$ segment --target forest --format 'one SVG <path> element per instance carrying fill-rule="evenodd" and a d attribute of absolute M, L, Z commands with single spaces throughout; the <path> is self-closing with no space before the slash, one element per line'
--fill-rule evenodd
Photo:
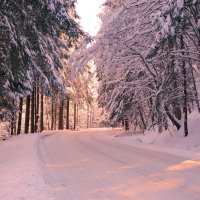
<path fill-rule="evenodd" d="M 200 0 L 0 0 L 0 178 L 0 200 L 148 200 L 200 200 L 200 195 L 200 97 Z M 96 14 L 98 23 L 95 35 L 86 29 L 85 24 L 90 26 Z M 83 10 L 86 15 L 94 14 L 83 23 L 84 18 L 79 9 Z"/>
<path fill-rule="evenodd" d="M 78 22 L 79 17 L 75 10 L 76 0 L 70 0 L 45 0 L 26 1 L 0 0 L 0 118 L 0 124 L 1 130 L 13 135 L 24 133 L 42 132 L 44 130 L 51 130 L 76 129 L 79 122 L 85 127 L 95 127 L 103 125 L 115 126 L 123 126 L 125 130 L 142 133 L 149 129 L 157 127 L 159 132 L 167 130 L 169 126 L 174 126 L 178 131 L 183 125 L 185 137 L 189 134 L 188 127 L 188 114 L 194 111 L 200 112 L 199 96 L 200 40 L 200 0 L 106 0 L 102 7 L 102 11 L 99 15 L 102 22 L 99 32 L 93 37 L 83 31 Z M 97 101 L 94 89 L 98 86 L 98 94 Z M 102 121 L 100 115 L 105 116 Z"/>
<path fill-rule="evenodd" d="M 199 17 L 200 9 L 200 2 L 197 0 L 147 0 L 128 0 L 124 2 L 120 0 L 110 1 L 105 2 L 104 10 L 100 15 L 102 21 L 102 25 L 100 30 L 95 39 L 95 42 L 88 48 L 86 44 L 82 46 L 81 50 L 74 52 L 76 58 L 79 62 L 74 61 L 72 65 L 79 67 L 86 64 L 90 60 L 94 60 L 96 66 L 97 78 L 100 84 L 98 102 L 100 106 L 106 109 L 109 114 L 109 120 L 112 125 L 116 125 L 122 122 L 126 130 L 132 128 L 135 132 L 144 133 L 145 131 L 156 127 L 160 133 L 173 125 L 178 131 L 183 125 L 185 137 L 189 134 L 188 127 L 188 114 L 194 111 L 200 112 L 199 99 L 199 73 L 200 21 Z"/>
<path fill-rule="evenodd" d="M 0 72 L 1 76 L 0 81 L 0 117 L 1 131 L 13 135 L 24 133 L 42 132 L 43 130 L 70 129 L 75 129 L 78 121 L 78 110 L 85 106 L 86 119 L 85 126 L 91 126 L 91 110 L 92 94 L 90 85 L 91 79 L 91 66 L 86 66 L 83 73 L 75 75 L 75 71 L 69 65 L 69 54 L 77 47 L 81 40 L 90 38 L 81 28 L 77 21 L 78 17 L 75 8 L 76 1 L 72 0 L 68 1 L 57 0 L 43 1 L 39 0 L 33 1 L 15 1 L 11 0 L 5 1 L 1 0 L 0 3 L 0 60 Z"/>

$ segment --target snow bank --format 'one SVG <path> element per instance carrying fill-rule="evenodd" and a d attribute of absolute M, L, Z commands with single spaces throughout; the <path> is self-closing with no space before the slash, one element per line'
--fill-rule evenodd
<path fill-rule="evenodd" d="M 134 134 L 129 131 L 128 133 L 121 131 L 122 132 L 116 134 L 117 138 L 122 138 L 129 144 L 139 145 L 152 150 L 167 152 L 175 154 L 187 156 L 193 159 L 200 159 L 200 114 L 197 112 L 193 112 L 193 113 L 189 115 L 188 121 L 189 135 L 185 138 L 184 135 L 183 127 L 177 132 L 174 128 L 170 128 L 170 130 L 165 131 L 161 133 L 160 133 L 156 130 L 146 131 L 143 135 L 139 134 Z"/>
<path fill-rule="evenodd" d="M 54 200 L 54 195 L 49 187 L 45 182 L 43 178 L 44 175 L 40 165 L 38 153 L 38 148 L 39 140 L 42 136 L 38 134 L 32 134 L 27 135 L 19 135 L 21 136 L 11 138 L 3 142 L 2 140 L 0 143 L 0 175 L 1 179 L 0 184 L 0 200 L 25 200 L 29 199 L 38 200 Z"/>

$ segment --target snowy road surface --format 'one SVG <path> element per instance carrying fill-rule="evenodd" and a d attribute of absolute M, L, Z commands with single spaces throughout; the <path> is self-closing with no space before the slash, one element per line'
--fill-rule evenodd
<path fill-rule="evenodd" d="M 102 131 L 94 130 L 88 132 L 58 133 L 45 136 L 39 139 L 39 156 L 43 166 L 45 183 L 52 189 L 56 199 L 61 200 L 150 200 L 200 200 L 200 162 L 189 159 L 183 156 L 178 156 L 167 153 L 164 153 L 148 150 L 124 143 L 121 139 L 102 135 Z"/>

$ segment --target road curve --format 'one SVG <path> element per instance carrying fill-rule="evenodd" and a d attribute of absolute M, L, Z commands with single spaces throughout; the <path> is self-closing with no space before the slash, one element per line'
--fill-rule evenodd
<path fill-rule="evenodd" d="M 38 152 L 41 161 L 41 165 L 44 171 L 46 184 L 50 185 L 55 194 L 55 197 L 59 200 L 147 200 L 200 200 L 200 162 L 189 160 L 187 158 L 159 152 L 147 150 L 142 148 L 127 145 L 111 137 L 104 137 L 105 131 L 97 130 L 91 130 L 93 131 L 65 132 L 46 135 L 40 139 Z"/>

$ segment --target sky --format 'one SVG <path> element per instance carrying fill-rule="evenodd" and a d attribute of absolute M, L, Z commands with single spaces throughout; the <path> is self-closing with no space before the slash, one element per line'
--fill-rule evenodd
<path fill-rule="evenodd" d="M 79 15 L 81 18 L 81 25 L 85 31 L 89 33 L 90 35 L 94 36 L 97 32 L 100 26 L 100 19 L 96 16 L 100 11 L 100 5 L 106 0 L 77 0 L 77 11 Z"/>

